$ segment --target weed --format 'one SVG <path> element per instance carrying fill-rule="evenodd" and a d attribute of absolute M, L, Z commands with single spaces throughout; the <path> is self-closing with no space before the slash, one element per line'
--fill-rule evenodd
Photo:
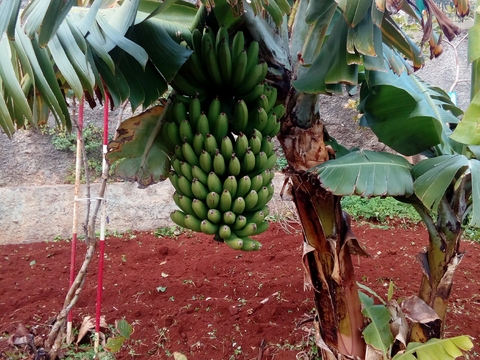
<path fill-rule="evenodd" d="M 184 230 L 184 229 L 177 226 L 169 226 L 165 227 L 162 227 L 158 228 L 154 231 L 153 235 L 157 237 L 165 237 L 174 238 L 180 235 Z"/>
<path fill-rule="evenodd" d="M 281 171 L 284 169 L 288 167 L 288 162 L 284 155 L 284 153 L 282 149 L 278 149 L 277 152 L 276 170 Z"/>
<path fill-rule="evenodd" d="M 347 196 L 342 199 L 342 208 L 355 219 L 371 220 L 383 223 L 388 222 L 389 219 L 397 218 L 406 220 L 417 223 L 421 221 L 420 217 L 413 207 L 411 205 L 402 203 L 391 197 L 383 198 L 376 197 L 368 199 L 357 196 Z"/>
<path fill-rule="evenodd" d="M 83 137 L 87 159 L 88 171 L 91 178 L 99 178 L 102 173 L 102 169 L 103 155 L 102 150 L 103 136 L 103 129 L 100 128 L 92 124 L 87 124 L 83 129 Z M 48 135 L 51 135 L 51 140 L 54 148 L 60 151 L 76 153 L 77 136 L 76 132 L 68 132 L 65 128 L 53 127 L 55 128 L 43 127 L 41 132 Z M 66 183 L 74 184 L 75 178 L 75 165 L 72 160 L 72 163 L 68 170 L 68 174 L 66 178 Z M 110 175 L 113 175 L 115 170 L 113 165 L 110 169 Z M 85 181 L 84 175 L 82 174 L 81 182 L 84 183 Z"/>

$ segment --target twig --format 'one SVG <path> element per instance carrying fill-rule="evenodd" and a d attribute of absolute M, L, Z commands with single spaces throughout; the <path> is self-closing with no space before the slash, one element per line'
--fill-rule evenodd
<path fill-rule="evenodd" d="M 265 339 L 262 339 L 261 344 L 260 342 L 259 350 L 257 358 L 257 360 L 262 360 L 263 358 L 264 348 L 265 350 L 266 344 Z"/>
<path fill-rule="evenodd" d="M 454 81 L 449 90 L 449 93 L 453 92 L 454 89 L 459 82 L 465 80 L 459 80 L 460 70 L 460 62 L 457 49 L 458 47 L 468 35 L 468 33 L 466 33 L 459 41 L 456 45 L 454 45 L 448 41 L 446 41 L 446 45 L 447 44 L 452 47 L 452 48 L 454 52 L 456 66 L 456 72 Z"/>
<path fill-rule="evenodd" d="M 273 293 L 273 294 L 266 298 L 261 301 L 260 301 L 259 305 L 258 305 L 254 308 L 247 310 L 247 312 L 250 316 L 251 315 L 257 310 L 269 301 L 270 299 L 271 298 L 278 295 L 280 293 L 278 292 Z"/>

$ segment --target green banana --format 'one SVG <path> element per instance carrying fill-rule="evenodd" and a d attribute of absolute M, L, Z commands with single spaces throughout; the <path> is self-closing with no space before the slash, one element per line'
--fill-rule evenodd
<path fill-rule="evenodd" d="M 273 130 L 268 134 L 270 137 L 274 137 L 275 136 L 279 133 L 281 128 L 281 124 L 280 121 L 277 121 Z"/>
<path fill-rule="evenodd" d="M 207 181 L 207 186 L 210 192 L 215 192 L 219 194 L 221 193 L 223 189 L 221 180 L 220 179 L 215 172 L 211 171 L 208 176 Z"/>
<path fill-rule="evenodd" d="M 222 239 L 227 240 L 231 237 L 232 233 L 230 228 L 228 225 L 225 225 L 221 226 L 218 232 L 219 235 Z"/>
<path fill-rule="evenodd" d="M 180 209 L 188 215 L 193 215 L 194 213 L 193 207 L 193 203 L 192 199 L 186 196 L 178 195 L 179 207 Z"/>
<path fill-rule="evenodd" d="M 245 208 L 245 202 L 243 198 L 244 197 L 236 197 L 232 204 L 232 211 L 236 214 L 238 215 L 243 213 Z"/>
<path fill-rule="evenodd" d="M 210 133 L 210 128 L 208 118 L 203 112 L 198 119 L 196 128 L 197 132 L 202 134 L 205 138 L 207 134 Z"/>
<path fill-rule="evenodd" d="M 217 96 L 216 98 L 211 101 L 207 114 L 207 116 L 209 123 L 210 128 L 212 133 L 213 133 L 214 126 L 217 119 L 221 112 L 221 102 Z"/>
<path fill-rule="evenodd" d="M 225 212 L 230 210 L 231 209 L 232 201 L 232 197 L 229 191 L 225 189 L 224 189 L 221 194 L 220 197 L 219 209 L 221 212 Z"/>
<path fill-rule="evenodd" d="M 230 237 L 232 238 L 226 239 L 224 240 L 225 244 L 229 246 L 231 248 L 235 250 L 241 250 L 243 245 L 243 240 L 235 236 Z"/>
<path fill-rule="evenodd" d="M 197 82 L 203 86 L 209 86 L 209 79 L 205 76 L 204 71 L 205 67 L 204 69 L 203 61 L 196 52 L 193 52 L 190 56 L 186 63 L 186 65 L 189 71 L 195 78 L 196 82 Z"/>
<path fill-rule="evenodd" d="M 265 85 L 262 83 L 261 83 L 257 85 L 247 94 L 243 94 L 242 98 L 246 103 L 250 104 L 256 101 L 258 97 L 262 95 L 264 93 Z"/>
<path fill-rule="evenodd" d="M 236 59 L 242 51 L 244 51 L 245 42 L 244 37 L 244 33 L 241 31 L 237 31 L 233 39 L 232 44 L 231 54 L 233 59 Z"/>
<path fill-rule="evenodd" d="M 179 177 L 175 171 L 170 171 L 169 174 L 169 179 L 172 185 L 176 191 L 179 191 L 178 181 Z"/>
<path fill-rule="evenodd" d="M 243 51 L 239 53 L 236 57 L 233 57 L 234 60 L 233 65 L 233 70 L 231 84 L 231 88 L 234 89 L 238 88 L 244 82 L 246 73 L 246 68 L 248 59 L 247 57 L 247 53 L 244 49 Z"/>
<path fill-rule="evenodd" d="M 219 210 L 215 209 L 210 209 L 209 211 L 208 209 L 207 217 L 210 222 L 217 224 L 222 220 L 222 214 Z"/>
<path fill-rule="evenodd" d="M 267 186 L 271 181 L 270 173 L 271 171 L 272 170 L 268 169 L 266 170 L 259 175 L 261 175 L 263 179 L 263 183 L 262 186 Z M 192 169 L 192 174 L 193 172 L 193 167 Z"/>
<path fill-rule="evenodd" d="M 253 129 L 252 134 L 252 136 L 255 136 L 259 138 L 261 142 L 263 140 L 263 136 L 261 132 L 256 129 Z"/>
<path fill-rule="evenodd" d="M 262 174 L 257 174 L 251 178 L 251 186 L 250 190 L 254 190 L 257 192 L 260 190 L 263 185 L 263 178 Z"/>
<path fill-rule="evenodd" d="M 249 45 L 249 46 L 247 50 L 247 60 L 248 58 L 247 64 L 246 73 L 249 74 L 258 63 L 259 59 L 259 43 L 255 41 L 252 41 Z"/>
<path fill-rule="evenodd" d="M 205 138 L 205 150 L 213 157 L 219 147 L 216 139 L 212 134 L 207 134 Z"/>
<path fill-rule="evenodd" d="M 260 106 L 256 111 L 254 110 L 252 118 L 252 123 L 253 121 L 254 126 L 258 131 L 262 132 L 266 126 L 268 121 L 268 115 L 264 108 Z"/>
<path fill-rule="evenodd" d="M 192 168 L 191 172 L 193 177 L 196 178 L 200 179 L 198 180 L 205 184 L 207 181 L 208 176 L 207 175 L 202 169 L 200 166 L 195 166 L 195 164 Z M 200 161 L 201 163 L 201 160 Z"/>
<path fill-rule="evenodd" d="M 182 139 L 181 139 L 178 125 L 174 122 L 170 122 L 165 124 L 166 128 L 167 136 L 170 142 L 175 145 L 181 145 L 182 143 Z"/>
<path fill-rule="evenodd" d="M 176 145 L 175 148 L 175 152 L 174 154 L 175 158 L 176 158 L 182 161 L 185 161 L 185 158 L 182 151 L 182 146 L 180 145 Z"/>
<path fill-rule="evenodd" d="M 249 237 L 244 237 L 242 238 L 243 244 L 241 250 L 244 251 L 253 251 L 260 250 L 262 246 L 263 245 L 259 242 Z"/>
<path fill-rule="evenodd" d="M 200 156 L 204 148 L 205 139 L 203 135 L 200 133 L 196 133 L 193 138 L 192 145 L 193 148 L 196 155 L 199 156 Z"/>
<path fill-rule="evenodd" d="M 278 120 L 279 120 L 285 115 L 286 111 L 286 109 L 284 105 L 280 104 L 270 110 L 269 114 L 274 113 L 276 114 Z"/>
<path fill-rule="evenodd" d="M 269 101 L 267 95 L 264 93 L 265 94 L 261 94 L 257 99 L 255 104 L 256 108 L 262 108 L 267 112 L 270 110 L 269 105 Z M 265 92 L 269 91 L 266 89 L 270 89 L 270 86 L 265 86 Z M 270 90 L 269 90 L 270 92 L 272 91 Z"/>
<path fill-rule="evenodd" d="M 275 166 L 277 159 L 277 157 L 275 153 L 272 154 L 272 155 L 268 157 L 267 161 L 263 168 L 258 170 L 254 170 L 251 175 L 251 176 L 255 176 L 262 173 L 263 172 L 268 169 L 270 169 L 274 166 Z"/>
<path fill-rule="evenodd" d="M 186 215 L 185 217 L 184 224 L 185 222 L 185 227 L 194 231 L 199 232 L 201 231 L 201 221 L 194 216 L 192 215 Z"/>
<path fill-rule="evenodd" d="M 233 149 L 233 151 L 237 157 L 241 160 L 242 160 L 249 146 L 249 141 L 246 135 L 245 135 L 241 132 L 240 132 L 236 139 Z"/>
<path fill-rule="evenodd" d="M 218 116 L 215 122 L 212 132 L 215 137 L 217 141 L 217 143 L 221 143 L 222 139 L 228 134 L 228 130 L 229 126 L 228 121 L 228 117 L 226 113 L 225 112 L 221 112 Z"/>
<path fill-rule="evenodd" d="M 229 175 L 225 180 L 223 184 L 223 189 L 225 189 L 229 191 L 231 195 L 232 198 L 234 198 L 236 194 L 238 185 L 236 177 L 232 175 Z"/>
<path fill-rule="evenodd" d="M 198 96 L 205 96 L 206 92 L 202 87 L 195 86 L 194 84 L 183 76 L 182 73 L 178 72 L 171 83 L 172 88 L 180 95 L 185 95 L 193 97 Z M 186 118 L 184 117 L 182 120 Z M 181 103 L 183 102 L 178 102 Z"/>
<path fill-rule="evenodd" d="M 226 166 L 224 158 L 218 149 L 217 148 L 215 155 L 213 159 L 213 171 L 219 176 L 221 176 L 225 174 L 226 170 Z"/>
<path fill-rule="evenodd" d="M 274 129 L 276 125 L 277 121 L 277 117 L 275 112 L 270 112 L 270 114 L 268 115 L 266 124 L 263 130 L 262 129 L 262 134 L 267 135 L 271 133 Z"/>
<path fill-rule="evenodd" d="M 172 162 L 172 166 L 175 171 L 178 175 L 182 175 L 181 166 L 181 161 L 174 157 Z"/>
<path fill-rule="evenodd" d="M 185 221 L 186 214 L 183 212 L 179 210 L 174 210 L 170 215 L 170 217 L 174 223 L 181 227 L 186 228 Z"/>
<path fill-rule="evenodd" d="M 264 221 L 265 217 L 265 215 L 263 211 L 259 210 L 250 215 L 244 215 L 247 217 L 247 221 L 250 222 L 256 223 L 257 225 Z"/>
<path fill-rule="evenodd" d="M 272 182 L 269 182 L 266 186 L 268 190 L 268 197 L 272 197 L 274 194 L 274 186 Z"/>
<path fill-rule="evenodd" d="M 185 141 L 184 141 L 182 145 L 182 152 L 185 159 L 190 165 L 199 165 L 199 158 L 195 153 L 195 152 L 189 142 Z"/>
<path fill-rule="evenodd" d="M 229 36 L 227 28 L 225 26 L 221 26 L 218 30 L 215 39 L 215 45 L 217 53 L 219 52 L 220 46 L 221 44 L 225 42 L 228 44 L 229 44 Z"/>
<path fill-rule="evenodd" d="M 249 146 L 252 152 L 256 155 L 260 152 L 262 141 L 255 135 L 253 135 L 249 140 Z"/>
<path fill-rule="evenodd" d="M 256 65 L 251 71 L 246 73 L 245 80 L 242 85 L 238 89 L 239 97 L 243 98 L 242 95 L 246 95 L 250 93 L 254 88 L 256 86 L 264 80 L 266 75 L 268 71 L 268 67 L 267 63 L 263 62 Z"/>
<path fill-rule="evenodd" d="M 185 177 L 190 181 L 194 180 L 193 179 L 192 172 L 192 167 L 189 163 L 185 162 L 180 162 L 181 174 Z"/>
<path fill-rule="evenodd" d="M 184 213 L 189 214 L 193 214 L 192 204 L 192 200 L 191 199 L 180 194 L 176 191 L 175 191 L 173 195 L 173 199 L 175 203 Z"/>
<path fill-rule="evenodd" d="M 195 198 L 199 199 L 200 200 L 205 200 L 207 196 L 208 192 L 208 191 L 204 184 L 196 178 L 193 178 L 193 179 L 191 183 L 191 190 Z M 268 191 L 267 189 L 267 193 L 268 195 Z"/>
<path fill-rule="evenodd" d="M 205 203 L 201 200 L 197 199 L 193 199 L 191 203 L 191 207 L 193 211 L 197 218 L 202 219 L 206 219 L 208 214 L 208 209 Z"/>
<path fill-rule="evenodd" d="M 206 200 L 206 204 L 209 209 L 217 209 L 218 205 L 219 207 L 220 200 L 220 196 L 219 194 L 214 192 L 211 192 L 207 194 Z"/>
<path fill-rule="evenodd" d="M 199 29 L 194 29 L 192 32 L 192 40 L 194 53 L 195 53 L 198 55 L 199 59 L 202 59 L 202 38 L 203 36 Z"/>
<path fill-rule="evenodd" d="M 208 235 L 213 235 L 217 233 L 219 228 L 219 226 L 206 219 L 205 219 L 201 222 L 200 227 L 202 232 Z"/>
<path fill-rule="evenodd" d="M 277 100 L 278 92 L 277 88 L 274 86 L 270 86 L 270 92 L 268 96 L 268 106 L 265 108 L 267 112 L 270 112 L 273 108 L 274 107 Z"/>
<path fill-rule="evenodd" d="M 241 170 L 241 165 L 239 160 L 235 153 L 232 153 L 230 161 L 228 166 L 229 174 L 234 176 L 238 176 L 240 174 Z"/>
<path fill-rule="evenodd" d="M 234 231 L 236 231 L 244 228 L 247 223 L 247 220 L 245 216 L 241 215 L 237 216 L 236 215 L 236 219 L 234 224 L 232 227 Z"/>
<path fill-rule="evenodd" d="M 179 130 L 179 131 L 181 139 L 190 143 L 194 142 L 193 141 L 193 134 L 190 123 L 188 120 L 184 120 L 180 123 Z"/>
<path fill-rule="evenodd" d="M 222 155 L 224 158 L 228 158 L 231 157 L 233 150 L 233 145 L 232 141 L 229 136 L 226 136 L 222 138 L 220 146 L 220 151 Z"/>
<path fill-rule="evenodd" d="M 258 235 L 268 230 L 269 224 L 269 222 L 268 221 L 264 221 L 259 224 L 257 224 L 257 229 L 255 233 L 255 235 Z"/>
<path fill-rule="evenodd" d="M 192 198 L 194 197 L 193 193 L 191 189 L 191 183 L 187 178 L 183 176 L 179 176 L 178 179 L 178 183 L 179 193 L 190 198 Z"/>
<path fill-rule="evenodd" d="M 238 182 L 237 191 L 236 196 L 244 198 L 250 191 L 251 187 L 251 183 L 252 183 L 250 178 L 248 175 L 244 175 Z"/>
<path fill-rule="evenodd" d="M 234 224 L 236 219 L 236 215 L 235 213 L 231 211 L 228 211 L 223 214 L 223 221 L 226 225 L 230 225 L 229 226 Z"/>
<path fill-rule="evenodd" d="M 211 30 L 205 27 L 203 35 L 201 39 L 202 58 L 206 68 L 207 58 L 207 51 L 210 47 L 214 47 L 215 45 L 214 38 Z"/>
<path fill-rule="evenodd" d="M 265 152 L 260 152 L 256 155 L 255 160 L 255 165 L 254 170 L 258 170 L 265 169 L 265 166 L 267 162 L 268 158 Z"/>
<path fill-rule="evenodd" d="M 213 170 L 213 161 L 211 156 L 207 151 L 203 150 L 199 157 L 199 166 L 204 173 L 206 174 Z M 205 181 L 201 181 L 204 182 L 205 184 Z"/>
<path fill-rule="evenodd" d="M 273 140 L 269 137 L 267 136 L 262 139 L 260 151 L 265 153 L 267 156 L 268 157 L 272 155 L 274 150 L 274 145 Z"/>
<path fill-rule="evenodd" d="M 254 169 L 255 165 L 255 154 L 249 149 L 248 148 L 242 160 L 241 165 L 241 169 L 242 173 L 247 174 L 248 174 Z"/>
<path fill-rule="evenodd" d="M 222 78 L 220 70 L 220 64 L 219 64 L 215 49 L 212 45 L 206 50 L 206 60 L 205 62 L 207 71 L 210 77 L 213 81 L 216 86 L 221 87 L 223 83 L 222 82 Z"/>
<path fill-rule="evenodd" d="M 272 18 L 278 28 L 283 22 L 283 14 L 276 2 L 273 0 L 262 0 L 262 2 L 263 6 Z"/>
<path fill-rule="evenodd" d="M 228 39 L 228 37 L 220 40 L 220 42 L 217 46 L 218 64 L 219 62 L 221 76 L 222 78 L 223 84 L 230 84 L 232 77 L 232 71 L 233 73 L 232 64 L 232 57 Z"/>
<path fill-rule="evenodd" d="M 244 100 L 240 98 L 235 105 L 234 109 L 232 126 L 232 130 L 235 134 L 239 134 L 242 132 L 244 132 L 248 124 L 249 118 L 248 109 L 246 104 Z"/>
<path fill-rule="evenodd" d="M 268 188 L 264 186 L 257 192 L 258 198 L 256 206 L 251 210 L 258 210 L 265 206 L 267 204 L 267 200 L 269 196 L 269 192 Z"/>
<path fill-rule="evenodd" d="M 244 237 L 248 237 L 254 235 L 257 231 L 257 224 L 253 223 L 247 223 L 243 228 L 238 230 L 234 230 L 236 235 L 242 238 Z"/>
<path fill-rule="evenodd" d="M 245 201 L 245 211 L 249 211 L 253 210 L 256 205 L 258 201 L 258 195 L 256 191 L 255 190 L 251 190 L 244 199 Z M 248 236 L 250 235 L 245 235 Z"/>
<path fill-rule="evenodd" d="M 190 102 L 188 112 L 188 118 L 190 122 L 192 129 L 197 129 L 197 126 L 198 120 L 202 112 L 201 109 L 201 103 L 198 97 L 196 97 Z"/>

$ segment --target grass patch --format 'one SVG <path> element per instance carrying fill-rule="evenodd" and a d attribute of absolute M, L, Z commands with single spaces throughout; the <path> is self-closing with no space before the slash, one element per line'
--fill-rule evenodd
<path fill-rule="evenodd" d="M 391 197 L 382 198 L 378 197 L 370 198 L 363 198 L 359 196 L 346 196 L 341 199 L 342 208 L 356 220 L 362 220 L 373 221 L 381 223 L 387 223 L 391 220 L 395 219 L 399 219 L 417 223 L 421 221 L 421 218 L 412 206 L 398 201 Z"/>

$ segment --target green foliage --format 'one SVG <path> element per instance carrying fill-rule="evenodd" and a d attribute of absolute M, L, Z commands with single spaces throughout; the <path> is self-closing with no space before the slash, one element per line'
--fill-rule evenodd
<path fill-rule="evenodd" d="M 153 234 L 157 237 L 168 237 L 173 238 L 177 236 L 178 236 L 184 232 L 184 229 L 178 226 L 168 226 L 164 227 L 161 227 L 156 229 Z"/>
<path fill-rule="evenodd" d="M 391 197 L 383 198 L 378 197 L 370 198 L 363 198 L 359 196 L 347 196 L 342 198 L 342 208 L 355 219 L 371 220 L 383 223 L 393 219 L 401 219 L 417 223 L 421 221 L 420 217 L 413 207 L 413 206 L 398 201 Z"/>
<path fill-rule="evenodd" d="M 284 153 L 282 149 L 278 149 L 277 152 L 276 170 L 281 171 L 284 169 L 288 167 L 288 162 L 284 155 Z"/>
<path fill-rule="evenodd" d="M 89 174 L 92 179 L 99 178 L 102 173 L 102 168 L 103 152 L 102 148 L 103 140 L 103 130 L 93 124 L 87 124 L 83 129 L 83 135 L 88 167 Z M 75 154 L 76 152 L 77 136 L 76 132 L 71 132 L 63 128 L 52 128 L 46 127 L 42 129 L 43 134 L 51 135 L 52 144 L 56 150 L 67 152 Z M 66 179 L 66 183 L 74 183 L 75 179 L 75 165 L 74 161 L 68 170 L 68 173 Z M 113 175 L 115 163 L 111 167 L 109 175 Z M 82 182 L 86 181 L 83 174 L 82 174 Z"/>

